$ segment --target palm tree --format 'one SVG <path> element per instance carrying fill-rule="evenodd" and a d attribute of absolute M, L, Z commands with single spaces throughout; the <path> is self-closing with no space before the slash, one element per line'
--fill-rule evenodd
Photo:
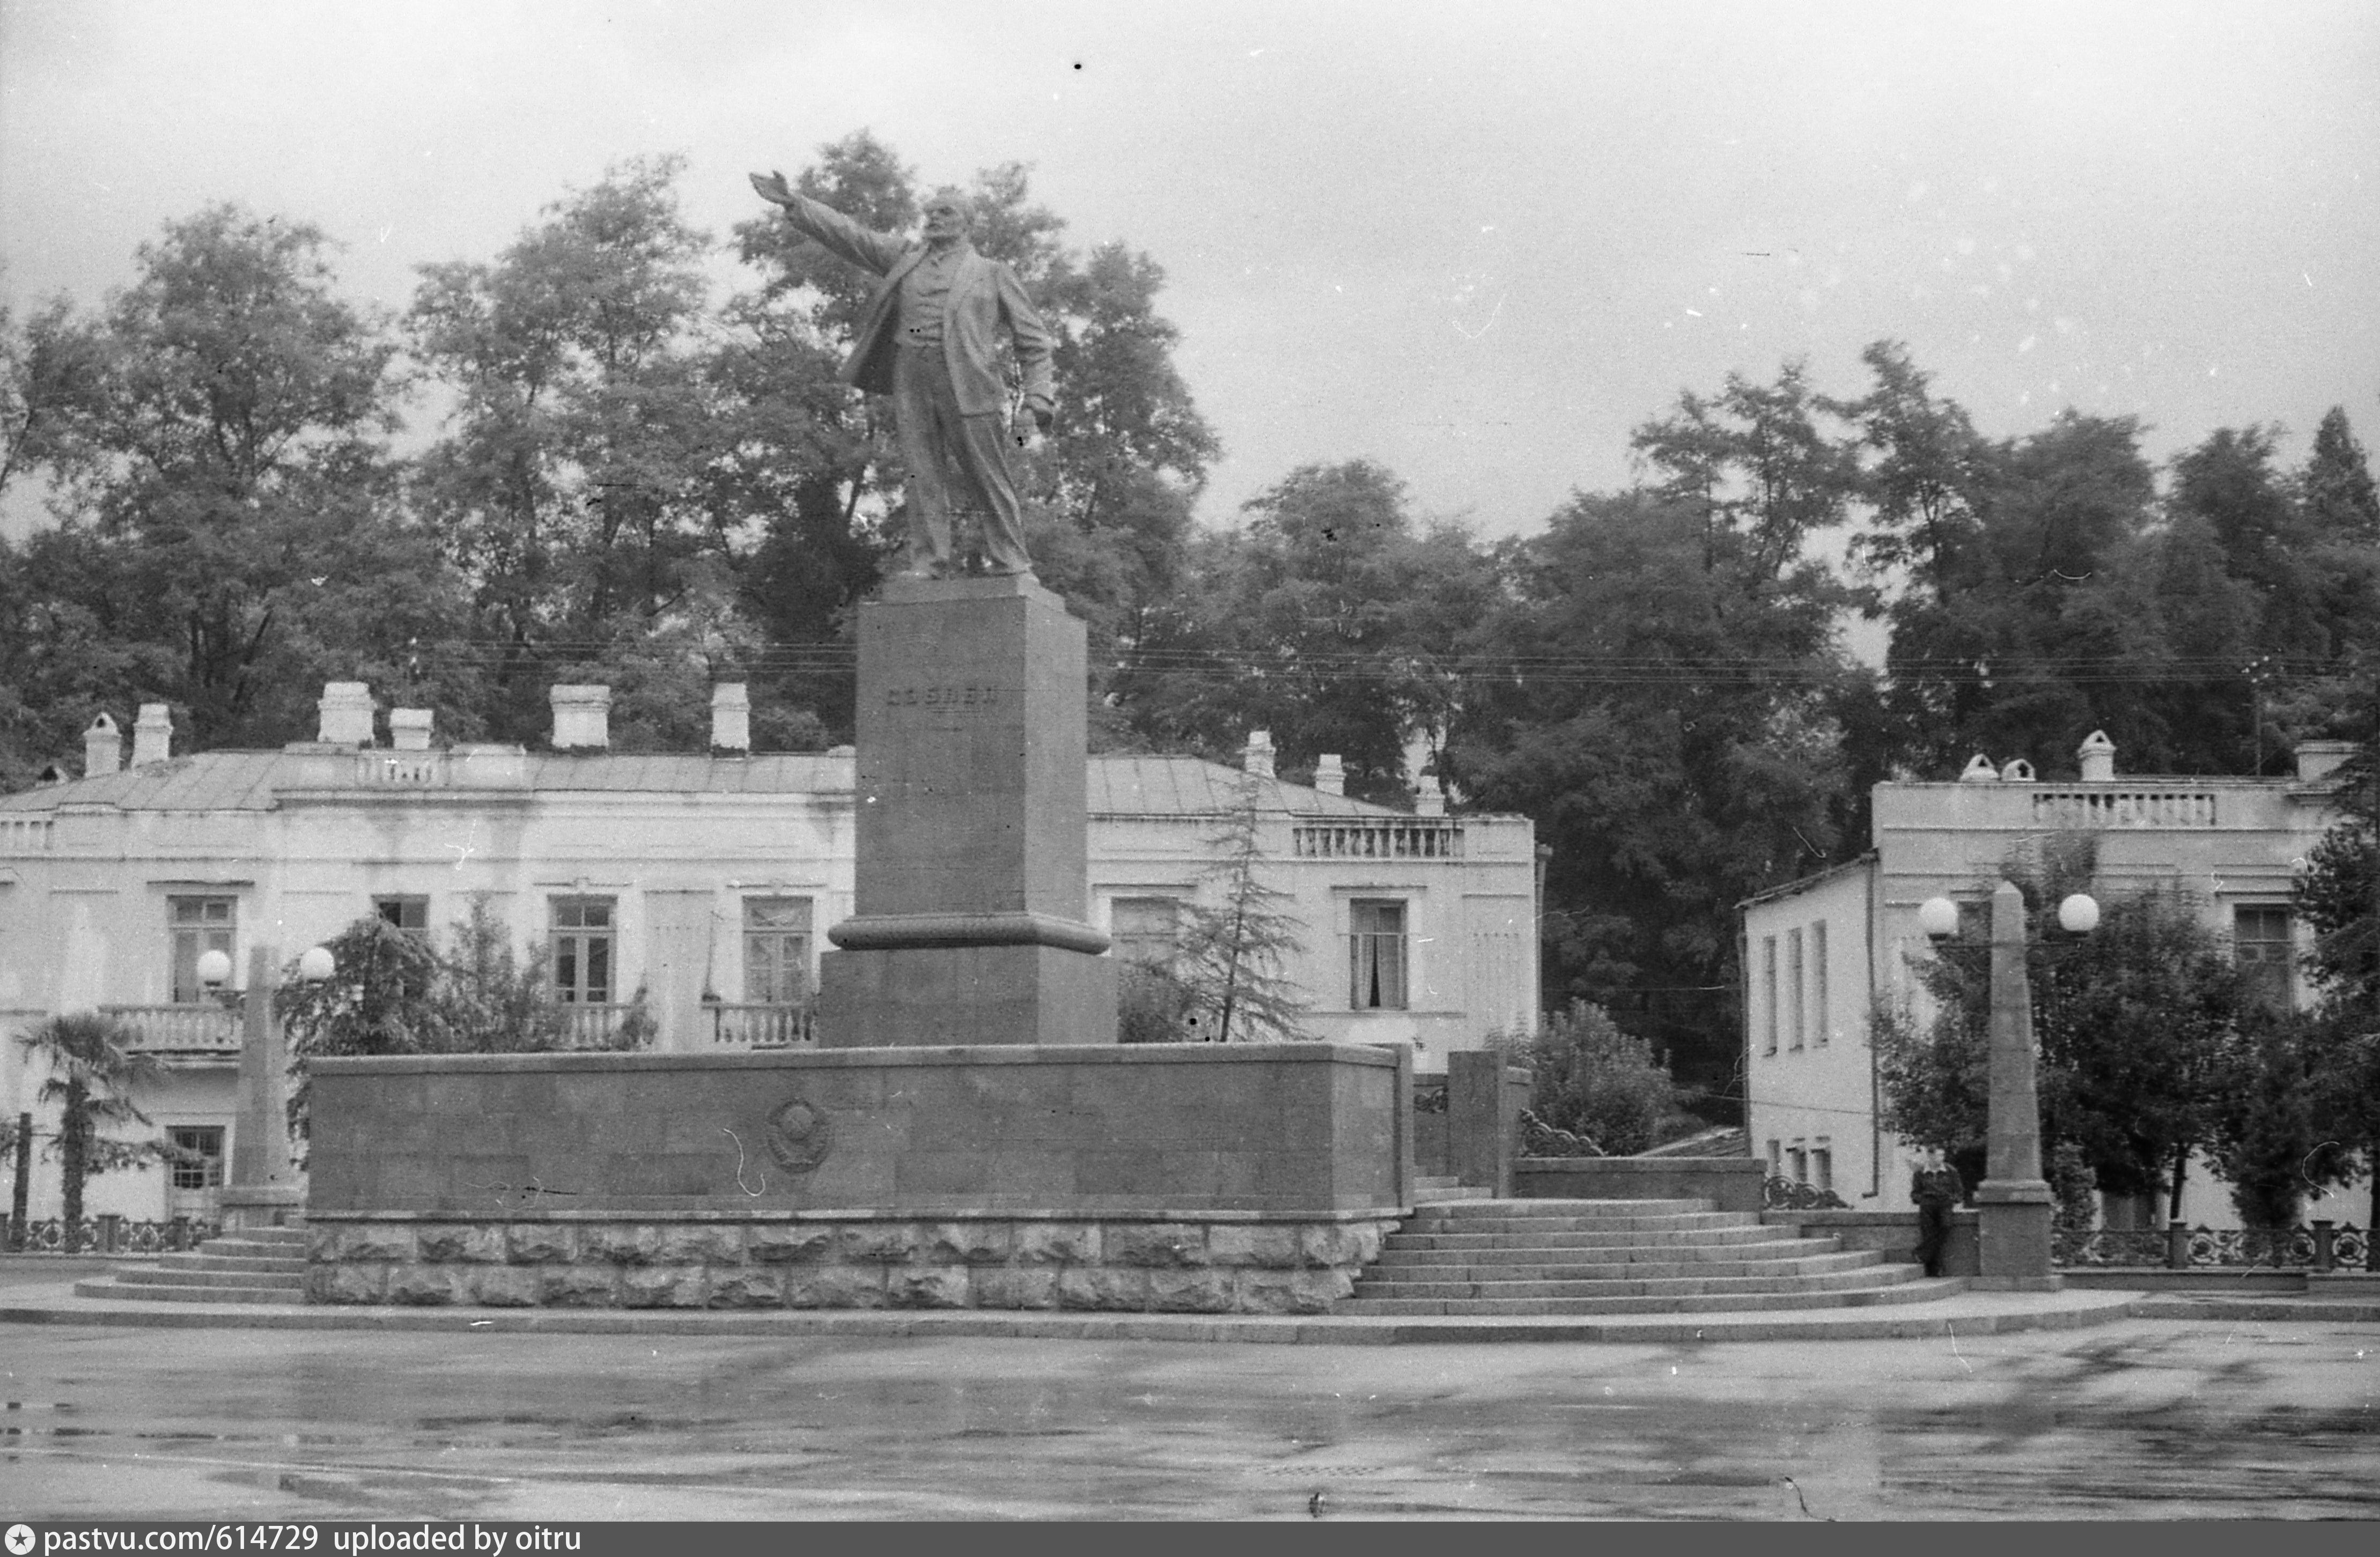
<path fill-rule="evenodd" d="M 18 1036 L 29 1057 L 40 1058 L 49 1074 L 37 1094 L 40 1102 L 59 1104 L 61 1115 L 52 1153 L 61 1162 L 67 1247 L 70 1248 L 82 1218 L 85 1183 L 91 1177 L 158 1159 L 167 1150 L 159 1141 L 125 1142 L 102 1134 L 102 1127 L 128 1123 L 151 1124 L 131 1098 L 135 1088 L 156 1080 L 162 1072 L 153 1057 L 128 1048 L 130 1029 L 120 1022 L 91 1011 L 52 1016 Z"/>

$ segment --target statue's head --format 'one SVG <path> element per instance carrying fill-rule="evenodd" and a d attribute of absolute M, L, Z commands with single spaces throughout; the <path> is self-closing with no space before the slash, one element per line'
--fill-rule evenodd
<path fill-rule="evenodd" d="M 923 203 L 924 235 L 929 243 L 950 242 L 966 236 L 973 217 L 972 202 L 963 191 L 953 186 L 935 189 Z"/>

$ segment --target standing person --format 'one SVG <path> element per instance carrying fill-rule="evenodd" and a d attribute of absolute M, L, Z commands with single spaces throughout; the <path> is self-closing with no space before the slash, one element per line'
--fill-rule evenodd
<path fill-rule="evenodd" d="M 883 278 L 867 304 L 842 381 L 894 398 L 899 444 L 907 471 L 907 553 L 904 569 L 911 577 L 946 577 L 956 570 L 952 522 L 954 512 L 974 511 L 981 516 L 986 572 L 1031 578 L 1032 563 L 1025 543 L 1020 503 L 1006 456 L 1012 435 L 1021 444 L 1053 420 L 1051 338 L 1010 266 L 977 253 L 967 237 L 970 205 L 956 189 L 937 190 L 925 203 L 922 243 L 865 227 L 832 208 L 793 190 L 780 172 L 750 178 L 760 196 L 783 208 L 793 225 L 836 255 Z M 1005 327 L 1023 374 L 1023 403 L 1011 428 L 998 337 Z"/>
<path fill-rule="evenodd" d="M 1918 1211 L 1919 1235 L 1915 1257 L 1930 1278 L 1943 1275 L 1943 1260 L 1949 1230 L 1950 1210 L 1961 1198 L 1963 1187 L 1955 1171 L 1947 1166 L 1940 1150 L 1929 1148 L 1921 1152 L 1912 1176 L 1911 1195 Z"/>

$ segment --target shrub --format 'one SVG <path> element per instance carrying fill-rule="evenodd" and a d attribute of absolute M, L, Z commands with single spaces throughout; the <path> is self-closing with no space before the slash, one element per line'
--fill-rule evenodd
<path fill-rule="evenodd" d="M 1621 1030 L 1602 1008 L 1577 1001 L 1565 1011 L 1548 1016 L 1529 1051 L 1535 1073 L 1531 1108 L 1548 1126 L 1590 1138 L 1610 1155 L 1628 1155 L 1647 1150 L 1663 1140 L 1671 1121 L 1682 1113 L 1677 1087 L 1667 1064 L 1646 1040 Z"/>

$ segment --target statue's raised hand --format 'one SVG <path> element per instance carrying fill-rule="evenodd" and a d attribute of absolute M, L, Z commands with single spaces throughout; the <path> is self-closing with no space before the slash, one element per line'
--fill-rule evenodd
<path fill-rule="evenodd" d="M 784 176 L 780 172 L 772 172 L 767 175 L 753 174 L 748 176 L 757 192 L 764 199 L 779 205 L 791 206 L 793 196 Z"/>

